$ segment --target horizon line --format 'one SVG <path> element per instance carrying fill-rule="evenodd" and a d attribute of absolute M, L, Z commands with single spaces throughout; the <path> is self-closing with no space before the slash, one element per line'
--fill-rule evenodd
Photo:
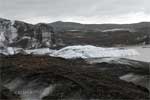
<path fill-rule="evenodd" d="M 108 24 L 112 24 L 121 25 L 132 24 L 145 23 L 149 23 L 150 21 L 139 21 L 135 22 L 123 23 L 116 23 L 118 22 L 114 23 L 113 22 L 99 23 L 86 23 L 74 21 L 67 21 L 59 20 L 47 22 L 43 21 L 44 22 L 40 21 L 42 22 L 37 22 L 33 23 L 29 21 L 24 20 L 12 19 L 1 17 L 0 18 L 1 19 L 13 21 L 18 21 L 30 24 L 34 25 L 42 23 L 45 24 L 49 24 L 58 22 L 69 23 L 74 23 L 88 25 L 93 25 L 91 24 L 98 25 L 103 25 L 104 23 L 104 25 Z"/>

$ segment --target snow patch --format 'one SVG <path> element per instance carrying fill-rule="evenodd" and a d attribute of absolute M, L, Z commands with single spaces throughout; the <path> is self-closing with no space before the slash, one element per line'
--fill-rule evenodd
<path fill-rule="evenodd" d="M 11 20 L 11 25 L 13 26 L 15 24 L 15 20 Z"/>
<path fill-rule="evenodd" d="M 23 36 L 22 39 L 27 39 L 31 40 L 31 37 L 27 36 Z"/>
<path fill-rule="evenodd" d="M 101 31 L 104 32 L 109 32 L 122 31 L 127 31 L 132 32 L 132 30 L 128 29 L 119 28 L 115 28 L 113 29 L 109 29 Z"/>
<path fill-rule="evenodd" d="M 57 85 L 50 85 L 50 86 L 44 89 L 40 96 L 40 98 L 42 98 L 52 93 L 53 91 L 56 86 Z"/>

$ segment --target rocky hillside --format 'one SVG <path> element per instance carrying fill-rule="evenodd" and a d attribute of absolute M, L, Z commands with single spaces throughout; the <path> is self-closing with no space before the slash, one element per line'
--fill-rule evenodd
<path fill-rule="evenodd" d="M 145 22 L 132 24 L 84 24 L 69 22 L 65 22 L 57 21 L 59 22 L 50 23 L 50 24 L 54 29 L 57 34 L 58 38 L 57 40 L 61 40 L 61 44 L 67 44 L 71 45 L 82 44 L 87 44 L 99 46 L 116 46 L 129 45 L 146 44 L 150 44 L 150 24 L 149 22 Z"/>
<path fill-rule="evenodd" d="M 96 31 L 102 31 L 110 29 L 128 29 L 135 30 L 143 28 L 149 28 L 150 26 L 150 22 L 145 22 L 130 24 L 83 24 L 72 22 L 68 22 L 59 21 L 55 22 L 49 24 L 52 25 L 54 27 L 55 31 L 61 32 L 59 31 L 74 30 L 78 30 L 91 31 L 89 30 Z"/>
<path fill-rule="evenodd" d="M 0 47 L 11 46 L 16 47 L 27 48 L 31 48 L 48 47 L 52 47 L 53 45 L 54 34 L 53 29 L 52 27 L 46 24 L 41 23 L 34 25 L 19 21 L 12 21 L 4 19 L 0 19 Z"/>
<path fill-rule="evenodd" d="M 62 22 L 60 21 L 48 24 L 41 23 L 33 25 L 31 24 L 19 21 L 12 21 L 5 19 L 0 18 L 0 47 L 10 46 L 15 47 L 19 47 L 28 49 L 35 48 L 48 47 L 52 48 L 56 47 L 57 48 L 66 46 L 71 45 L 85 45 L 106 46 L 118 46 L 129 45 L 146 44 L 150 44 L 150 23 L 148 22 L 139 23 L 133 24 L 124 24 L 120 25 L 116 24 L 84 24 L 69 22 Z"/>

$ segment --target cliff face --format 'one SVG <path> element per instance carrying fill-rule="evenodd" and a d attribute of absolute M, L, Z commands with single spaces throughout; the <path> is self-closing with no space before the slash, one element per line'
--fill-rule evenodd
<path fill-rule="evenodd" d="M 54 34 L 53 29 L 50 25 L 47 25 L 42 23 L 34 25 L 19 21 L 12 21 L 4 19 L 0 19 L 0 46 L 2 47 L 6 46 L 19 47 L 28 49 L 29 48 L 49 47 L 52 47 L 54 42 L 54 36 L 53 38 Z"/>

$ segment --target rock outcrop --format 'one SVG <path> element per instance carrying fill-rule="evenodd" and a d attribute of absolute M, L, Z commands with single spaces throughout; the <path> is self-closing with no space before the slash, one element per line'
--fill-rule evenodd
<path fill-rule="evenodd" d="M 12 21 L 4 19 L 0 19 L 0 45 L 1 47 L 8 46 L 24 48 L 28 49 L 31 48 L 49 47 L 53 47 L 54 43 L 54 35 L 53 28 L 49 25 L 42 23 L 41 23 L 34 25 L 19 21 Z"/>
<path fill-rule="evenodd" d="M 18 96 L 20 95 L 17 95 L 11 91 L 7 88 L 3 86 L 0 84 L 0 100 L 20 100 L 22 99 Z"/>

